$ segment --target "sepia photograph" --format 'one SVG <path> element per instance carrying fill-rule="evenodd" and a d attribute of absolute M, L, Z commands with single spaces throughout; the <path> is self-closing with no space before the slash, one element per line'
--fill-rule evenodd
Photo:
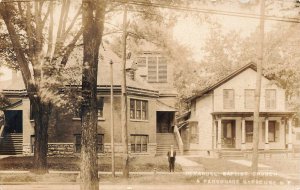
<path fill-rule="evenodd" d="M 0 190 L 200 190 L 300 190 L 300 0 L 0 0 Z"/>

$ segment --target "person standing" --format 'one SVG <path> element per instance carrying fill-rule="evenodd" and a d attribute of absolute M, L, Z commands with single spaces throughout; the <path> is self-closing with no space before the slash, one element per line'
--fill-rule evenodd
<path fill-rule="evenodd" d="M 169 152 L 168 150 L 167 157 L 168 155 L 169 168 L 170 172 L 174 172 L 175 166 L 175 162 L 176 152 L 173 147 L 173 146 L 172 144 Z"/>

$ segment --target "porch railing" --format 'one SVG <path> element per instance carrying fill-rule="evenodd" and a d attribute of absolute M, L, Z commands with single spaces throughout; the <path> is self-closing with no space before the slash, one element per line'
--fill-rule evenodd
<path fill-rule="evenodd" d="M 180 153 L 183 154 L 183 142 L 181 137 L 180 134 L 179 130 L 177 125 L 175 125 L 174 128 L 174 133 L 178 146 Z"/>
<path fill-rule="evenodd" d="M 1 143 L 4 137 L 4 118 L 0 118 L 0 143 Z"/>

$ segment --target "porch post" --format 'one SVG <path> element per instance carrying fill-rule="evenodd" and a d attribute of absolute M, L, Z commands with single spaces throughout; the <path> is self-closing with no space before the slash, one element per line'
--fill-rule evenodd
<path fill-rule="evenodd" d="M 265 150 L 269 150 L 270 149 L 269 145 L 269 141 L 268 139 L 269 131 L 268 133 L 269 129 L 269 125 L 267 124 L 269 124 L 269 120 L 268 117 L 265 117 L 265 144 L 264 148 Z"/>
<path fill-rule="evenodd" d="M 292 148 L 292 120 L 291 116 L 288 120 L 288 149 L 291 150 Z"/>
<path fill-rule="evenodd" d="M 242 139 L 241 137 L 242 140 L 241 149 L 244 150 L 246 149 L 246 143 L 245 145 L 246 141 L 245 142 L 246 138 L 245 125 L 245 118 L 242 118 Z"/>
<path fill-rule="evenodd" d="M 216 135 L 217 131 L 217 122 L 216 117 L 213 122 L 213 149 L 217 149 L 217 138 L 216 140 L 217 137 L 217 133 Z"/>
<path fill-rule="evenodd" d="M 221 138 L 221 133 L 222 123 L 222 119 L 220 116 L 218 119 L 218 132 L 217 147 L 219 149 L 221 149 L 221 143 L 222 145 Z"/>

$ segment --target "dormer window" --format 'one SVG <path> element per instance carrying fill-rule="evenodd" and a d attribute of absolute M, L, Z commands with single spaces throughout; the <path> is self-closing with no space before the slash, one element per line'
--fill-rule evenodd
<path fill-rule="evenodd" d="M 153 83 L 166 83 L 167 81 L 167 62 L 166 58 L 159 55 L 148 54 L 137 58 L 137 66 L 140 68 L 146 68 L 147 70 L 147 78 L 148 82 Z"/>

